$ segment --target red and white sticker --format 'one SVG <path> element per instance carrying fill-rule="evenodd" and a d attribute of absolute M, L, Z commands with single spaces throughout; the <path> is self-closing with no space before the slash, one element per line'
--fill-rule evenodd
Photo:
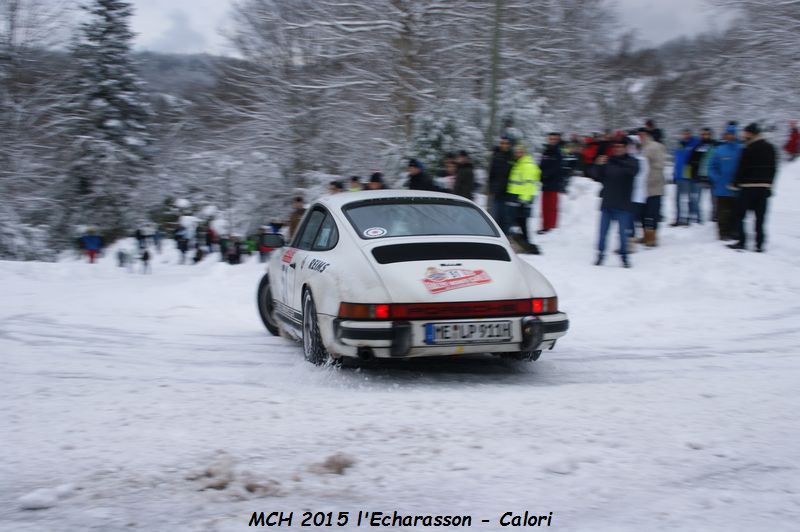
<path fill-rule="evenodd" d="M 282 257 L 282 262 L 285 263 L 290 263 L 292 260 L 297 251 L 297 248 L 288 248 L 284 253 Z"/>
<path fill-rule="evenodd" d="M 384 236 L 387 234 L 387 229 L 380 227 L 373 227 L 367 229 L 363 232 L 364 236 L 368 238 L 376 238 Z"/>
<path fill-rule="evenodd" d="M 433 267 L 429 267 L 426 271 L 425 277 L 422 281 L 430 293 L 438 293 L 491 282 L 490 276 L 484 270 L 472 270 L 460 268 L 452 269 L 441 269 Z"/>

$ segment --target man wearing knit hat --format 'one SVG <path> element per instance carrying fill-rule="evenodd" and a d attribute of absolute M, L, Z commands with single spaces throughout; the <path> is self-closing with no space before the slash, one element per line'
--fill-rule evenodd
<path fill-rule="evenodd" d="M 424 166 L 418 159 L 410 159 L 408 166 L 408 171 L 409 179 L 406 186 L 411 190 L 438 191 L 438 187 L 434 184 L 432 179 L 425 171 Z"/>
<path fill-rule="evenodd" d="M 745 144 L 731 188 L 739 191 L 739 197 L 737 213 L 737 233 L 739 241 L 728 246 L 732 249 L 741 250 L 746 249 L 746 233 L 744 227 L 744 220 L 749 210 L 755 213 L 756 252 L 763 252 L 765 243 L 764 222 L 766 215 L 768 199 L 771 195 L 771 191 L 776 171 L 777 152 L 774 146 L 761 136 L 761 131 L 757 123 L 751 123 L 744 130 Z"/>

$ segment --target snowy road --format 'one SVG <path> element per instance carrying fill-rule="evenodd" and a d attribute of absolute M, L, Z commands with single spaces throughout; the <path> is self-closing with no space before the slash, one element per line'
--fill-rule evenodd
<path fill-rule="evenodd" d="M 489 358 L 385 364 L 358 369 L 316 368 L 305 362 L 297 344 L 267 336 L 256 315 L 253 294 L 263 268 L 255 262 L 238 267 L 208 262 L 196 267 L 174 265 L 171 253 L 156 261 L 152 277 L 115 269 L 110 257 L 94 267 L 79 262 L 0 264 L 0 530 L 245 530 L 253 511 L 399 511 L 411 514 L 471 514 L 475 530 L 501 530 L 497 520 L 506 511 L 554 514 L 551 529 L 562 530 L 797 530 L 800 514 L 800 210 L 800 164 L 784 170 L 771 211 L 769 253 L 734 253 L 715 241 L 712 225 L 662 230 L 661 247 L 633 255 L 634 269 L 591 266 L 597 202 L 593 184 L 579 179 L 566 206 L 561 229 L 538 240 L 546 254 L 530 260 L 552 280 L 572 323 L 569 335 L 535 364 L 505 362 Z"/>

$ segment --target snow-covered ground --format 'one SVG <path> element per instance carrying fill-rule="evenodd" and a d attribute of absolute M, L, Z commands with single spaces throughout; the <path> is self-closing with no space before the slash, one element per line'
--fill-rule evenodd
<path fill-rule="evenodd" d="M 553 514 L 551 528 L 559 530 L 797 530 L 800 519 L 800 265 L 800 163 L 784 167 L 770 207 L 768 253 L 733 252 L 716 240 L 713 225 L 661 229 L 659 248 L 635 253 L 631 270 L 621 269 L 612 254 L 604 267 L 591 266 L 598 215 L 595 184 L 578 178 L 564 207 L 561 229 L 537 239 L 546 254 L 529 259 L 551 279 L 571 320 L 570 334 L 536 363 L 514 363 L 488 358 L 385 364 L 358 369 L 317 368 L 303 361 L 299 345 L 267 335 L 257 316 L 253 296 L 264 267 L 254 262 L 234 267 L 208 260 L 197 266 L 177 266 L 173 249 L 156 258 L 152 276 L 118 270 L 111 255 L 94 266 L 78 262 L 0 264 L 0 531 L 167 530 L 233 531 L 246 529 L 252 512 L 295 511 L 294 528 L 300 528 L 300 511 L 399 511 L 411 514 L 471 514 L 476 530 L 500 530 L 498 519 L 506 511 Z"/>

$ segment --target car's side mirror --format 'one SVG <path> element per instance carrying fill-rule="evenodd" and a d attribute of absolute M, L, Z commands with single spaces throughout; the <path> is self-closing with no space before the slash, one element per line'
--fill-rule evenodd
<path fill-rule="evenodd" d="M 266 234 L 262 236 L 261 242 L 263 246 L 275 249 L 285 247 L 286 243 L 283 236 L 279 234 Z"/>

